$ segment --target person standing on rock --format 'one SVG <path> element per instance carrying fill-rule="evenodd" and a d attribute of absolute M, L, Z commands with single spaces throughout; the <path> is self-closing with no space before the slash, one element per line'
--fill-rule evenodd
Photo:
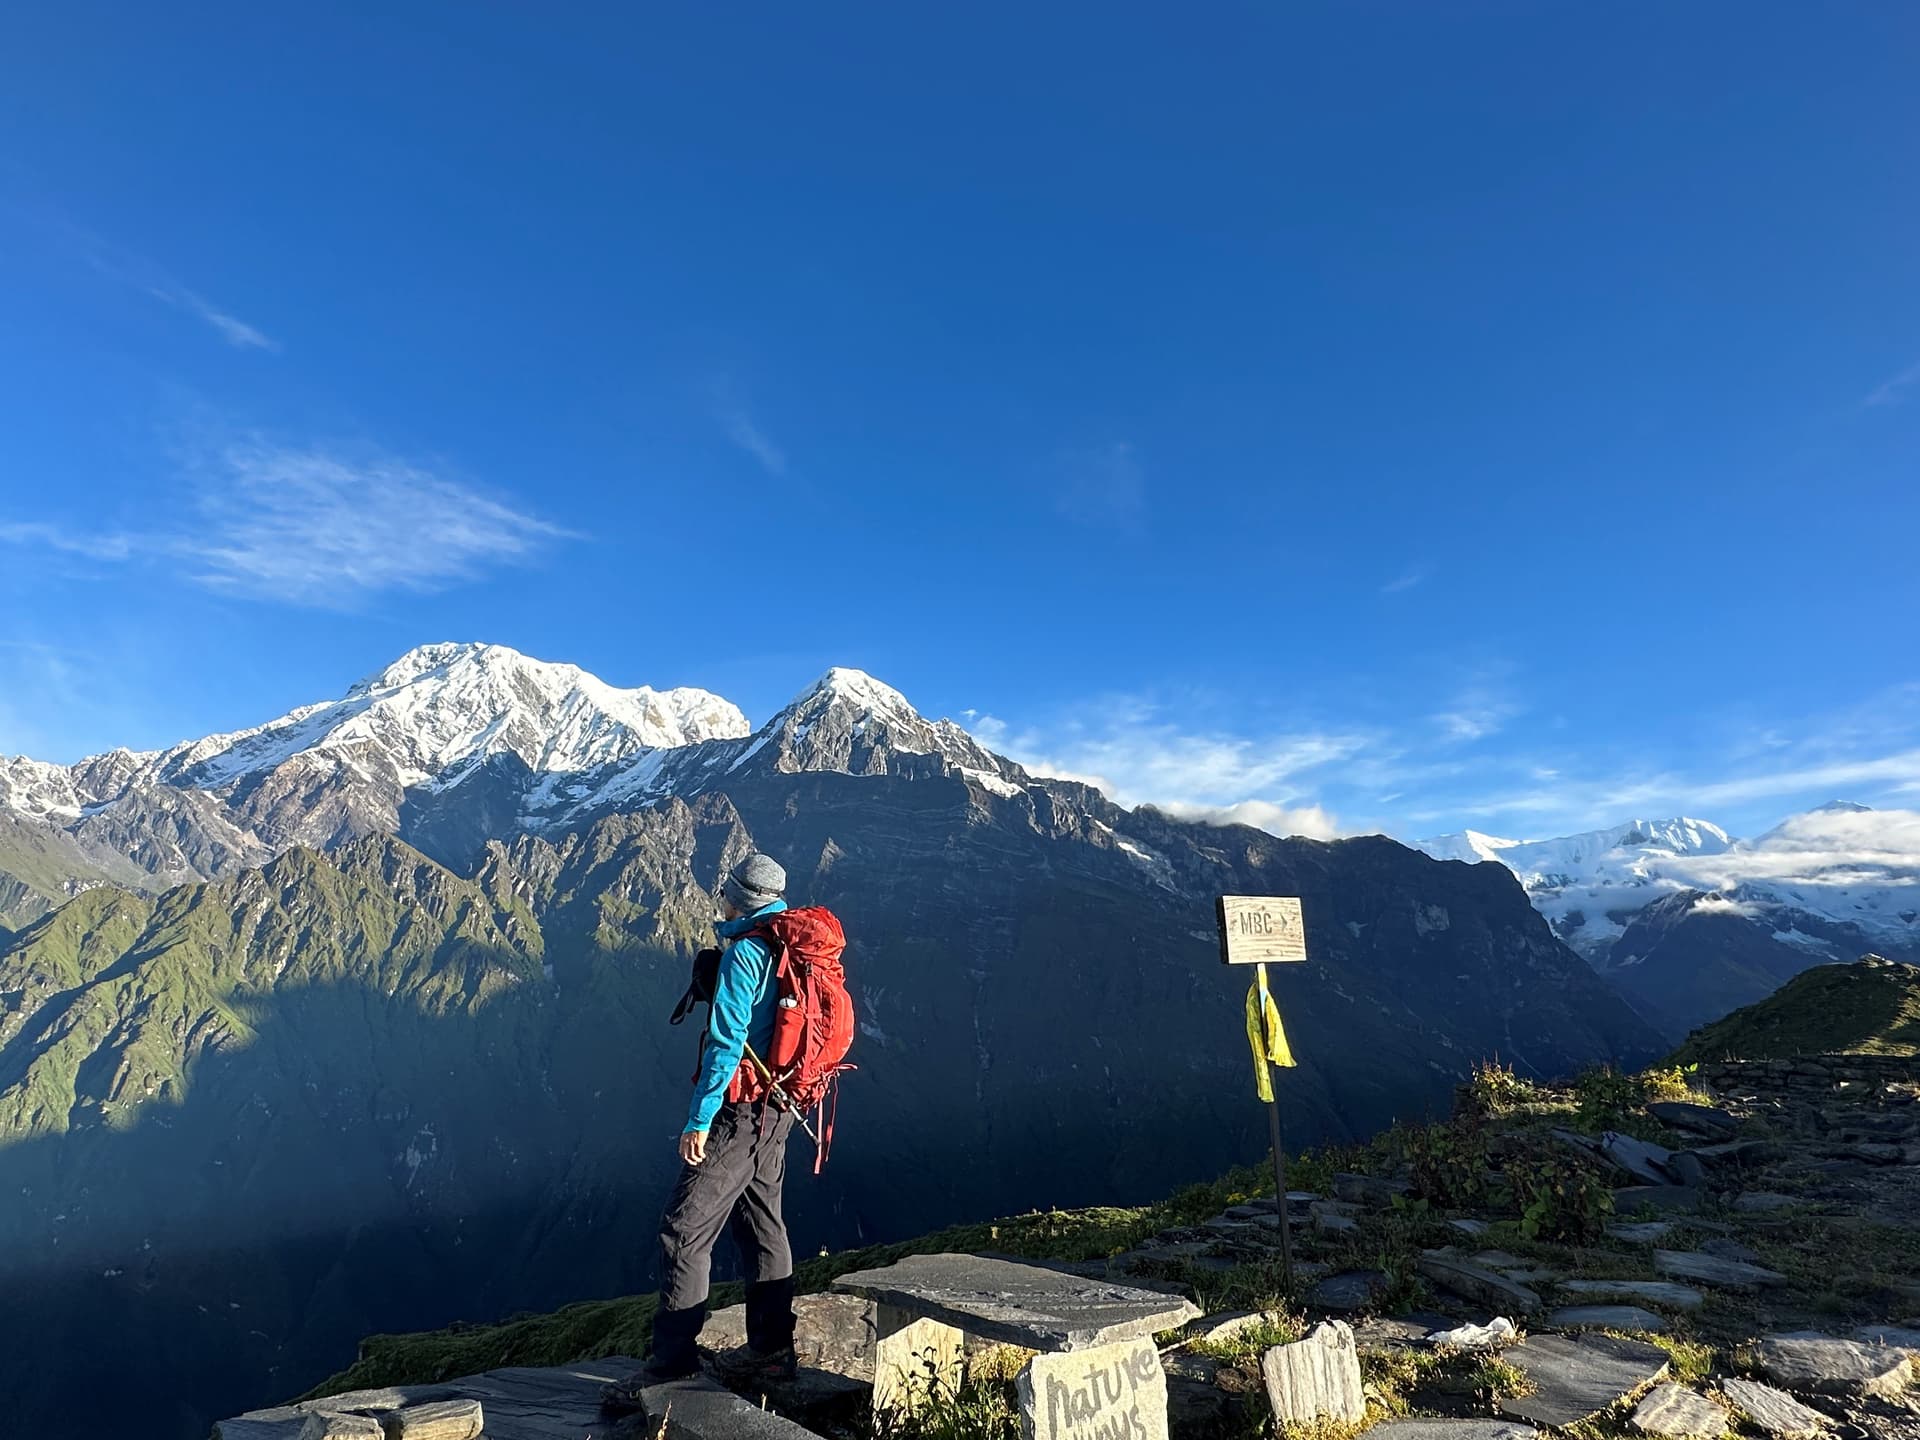
<path fill-rule="evenodd" d="M 773 858 L 754 852 L 722 879 L 717 933 L 723 945 L 712 990 L 710 1018 L 688 1116 L 678 1144 L 682 1167 L 660 1231 L 661 1295 L 649 1360 L 642 1371 L 618 1388 L 623 1391 L 691 1376 L 700 1368 L 695 1340 L 705 1320 L 712 1252 L 724 1228 L 731 1231 L 749 1276 L 746 1298 L 746 1348 L 727 1357 L 729 1368 L 766 1382 L 794 1377 L 793 1257 L 782 1216 L 787 1141 L 797 1117 L 762 1089 L 758 1099 L 744 1099 L 740 1076 L 771 1054 L 781 995 L 775 980 L 775 943 L 767 932 L 770 918 L 785 911 L 786 872 Z"/>

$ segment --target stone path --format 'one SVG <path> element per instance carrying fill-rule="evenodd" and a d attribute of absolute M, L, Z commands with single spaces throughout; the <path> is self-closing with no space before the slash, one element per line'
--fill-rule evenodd
<path fill-rule="evenodd" d="M 1646 1343 L 1599 1335 L 1572 1337 L 1542 1333 L 1531 1337 L 1504 1353 L 1504 1358 L 1529 1378 L 1535 1388 L 1531 1394 L 1500 1399 L 1499 1410 L 1545 1426 L 1562 1427 L 1590 1418 L 1651 1382 L 1664 1378 L 1669 1364 L 1667 1352 Z"/>
<path fill-rule="evenodd" d="M 458 1400 L 479 1400 L 483 1408 L 486 1440 L 596 1440 L 613 1434 L 613 1424 L 601 1411 L 601 1388 L 630 1374 L 642 1363 L 634 1358 L 617 1356 L 573 1366 L 546 1368 L 520 1367 L 500 1369 L 439 1384 L 363 1390 L 296 1405 L 255 1411 L 214 1425 L 213 1440 L 297 1440 L 310 1415 L 318 1411 L 355 1412 L 377 1416 L 407 1406 Z M 708 1431 L 709 1436 L 738 1435 L 743 1440 L 793 1440 L 808 1433 L 782 1420 L 783 1430 Z"/>

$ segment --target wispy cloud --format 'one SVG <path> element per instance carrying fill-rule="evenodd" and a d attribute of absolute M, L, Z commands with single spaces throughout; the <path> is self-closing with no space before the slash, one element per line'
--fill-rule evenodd
<path fill-rule="evenodd" d="M 1408 568 L 1381 586 L 1379 591 L 1383 595 L 1392 595 L 1402 593 L 1424 583 L 1431 575 L 1432 571 L 1429 565 L 1422 563 Z"/>
<path fill-rule="evenodd" d="M 281 349 L 279 342 L 185 284 L 155 260 L 113 243 L 97 233 L 51 210 L 39 211 L 40 222 L 47 231 L 62 238 L 94 270 L 206 324 L 228 344 L 236 349 L 277 352 Z"/>
<path fill-rule="evenodd" d="M 709 403 L 711 412 L 731 443 L 754 460 L 768 474 L 776 478 L 784 477 L 789 469 L 786 451 L 766 433 L 748 407 L 738 396 L 729 382 L 718 378 L 709 387 Z"/>
<path fill-rule="evenodd" d="M 569 532 L 435 471 L 378 451 L 351 457 L 314 448 L 289 447 L 253 438 L 228 444 L 206 460 L 198 504 L 207 525 L 207 539 L 186 542 L 205 568 L 195 577 L 205 583 L 304 605 L 328 607 L 361 595 L 394 590 L 429 592 L 472 578 L 494 564 L 522 561 Z"/>
<path fill-rule="evenodd" d="M 1244 823 L 1286 834 L 1309 834 L 1325 838 L 1338 832 L 1334 816 L 1303 794 L 1306 776 L 1353 754 L 1366 742 L 1359 735 L 1307 732 L 1252 737 L 1192 728 L 1166 717 L 1154 702 L 1132 697 L 1107 697 L 1057 717 L 1052 723 L 1016 730 L 992 715 L 977 715 L 968 727 L 983 742 L 1037 773 L 1094 785 L 1123 806 L 1150 804 L 1173 815 L 1221 824 Z"/>
<path fill-rule="evenodd" d="M 1880 384 L 1863 399 L 1862 408 L 1875 408 L 1904 401 L 1906 391 L 1920 381 L 1920 362 L 1916 362 Z"/>
<path fill-rule="evenodd" d="M 129 559 L 136 549 L 136 543 L 129 535 L 112 533 L 94 534 L 68 531 L 57 525 L 38 521 L 0 522 L 0 543 L 29 547 L 38 547 L 90 559 L 115 561 Z"/>
<path fill-rule="evenodd" d="M 188 459 L 185 499 L 199 519 L 195 526 L 146 527 L 99 535 L 40 519 L 0 522 L 0 543 L 50 550 L 106 562 L 165 561 L 202 586 L 308 607 L 346 610 L 370 596 L 394 591 L 431 592 L 474 578 L 495 565 L 524 562 L 571 533 L 435 469 L 376 450 L 341 451 L 247 436 L 201 447 Z"/>
<path fill-rule="evenodd" d="M 1134 446 L 1130 442 L 1116 441 L 1066 457 L 1063 465 L 1064 479 L 1055 504 L 1060 514 L 1075 522 L 1103 528 L 1133 530 L 1143 524 L 1149 504 L 1145 467 Z"/>
<path fill-rule="evenodd" d="M 739 448 L 756 460 L 771 476 L 780 477 L 786 474 L 788 462 L 785 452 L 764 434 L 744 411 L 735 410 L 722 417 L 730 440 Z"/>
<path fill-rule="evenodd" d="M 174 282 L 145 286 L 151 296 L 198 318 L 210 326 L 230 345 L 237 349 L 279 352 L 280 344 L 251 325 L 220 309 L 200 294 Z"/>

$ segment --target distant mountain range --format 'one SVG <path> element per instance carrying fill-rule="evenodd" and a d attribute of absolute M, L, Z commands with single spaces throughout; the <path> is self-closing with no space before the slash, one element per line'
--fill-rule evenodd
<path fill-rule="evenodd" d="M 1558 935 L 1624 991 L 1651 1018 L 1674 1037 L 1772 993 L 1782 982 L 1816 964 L 1851 960 L 1869 950 L 1897 959 L 1920 960 L 1920 812 L 1875 810 L 1849 802 L 1835 802 L 1792 817 L 1752 840 L 1738 840 L 1711 822 L 1688 818 L 1630 821 L 1607 829 L 1541 841 L 1511 841 L 1470 830 L 1419 842 L 1435 858 L 1499 864 L 1512 871 Z"/>
<path fill-rule="evenodd" d="M 704 692 L 624 691 L 495 646 L 429 646 L 329 701 L 257 728 L 148 754 L 120 752 L 66 768 L 7 761 L 0 854 L 16 934 L 0 938 L 0 1268 L 15 1302 L 0 1319 L 0 1404 L 20 1428 L 110 1430 L 136 1399 L 152 1433 L 198 1438 L 213 1417 L 288 1394 L 346 1362 L 357 1337 L 650 1288 L 652 1243 L 693 1064 L 691 1035 L 664 1025 L 693 951 L 711 938 L 712 890 L 725 867 L 756 846 L 784 859 L 796 898 L 830 904 L 845 918 L 862 1027 L 833 1161 L 820 1181 L 796 1175 L 791 1206 L 802 1245 L 886 1238 L 1031 1206 L 1144 1198 L 1261 1153 L 1265 1120 L 1252 1095 L 1241 1007 L 1247 978 L 1219 964 L 1212 901 L 1222 892 L 1300 895 L 1312 959 L 1274 977 L 1301 1066 L 1284 1080 L 1290 1140 L 1367 1134 L 1394 1117 L 1442 1109 L 1472 1061 L 1494 1053 L 1539 1076 L 1653 1058 L 1663 1039 L 1550 931 L 1504 868 L 1448 866 L 1380 836 L 1324 843 L 1122 809 L 1087 785 L 1033 776 L 859 671 L 832 670 L 757 728 Z M 100 1336 L 117 1337 L 102 1378 Z"/>

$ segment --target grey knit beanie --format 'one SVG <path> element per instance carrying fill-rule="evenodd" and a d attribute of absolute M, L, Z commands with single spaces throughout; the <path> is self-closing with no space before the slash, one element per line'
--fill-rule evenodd
<path fill-rule="evenodd" d="M 781 898 L 786 888 L 787 878 L 783 867 L 766 854 L 752 853 L 732 870 L 722 882 L 722 894 L 742 911 L 751 913 Z"/>

